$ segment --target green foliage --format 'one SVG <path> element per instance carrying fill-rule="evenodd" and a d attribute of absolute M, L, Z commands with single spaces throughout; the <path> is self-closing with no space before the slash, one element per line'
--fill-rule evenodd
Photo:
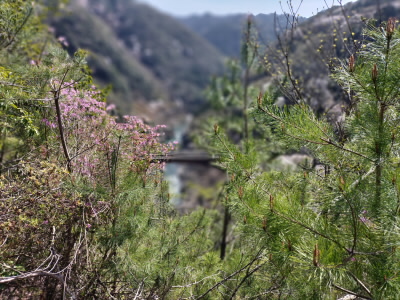
<path fill-rule="evenodd" d="M 196 256 L 205 255 L 213 249 L 213 233 L 210 224 L 214 217 L 213 212 L 196 212 L 191 216 L 178 217 L 168 203 L 167 187 L 161 176 L 162 165 L 153 160 L 153 156 L 168 152 L 172 148 L 159 142 L 161 126 L 152 128 L 138 118 L 127 116 L 124 123 L 117 123 L 115 117 L 108 115 L 103 93 L 92 87 L 92 79 L 85 60 L 86 52 L 79 49 L 71 56 L 49 35 L 40 21 L 40 12 L 47 12 L 42 6 L 24 2 L 2 1 L 0 22 L 9 26 L 2 27 L 0 83 L 0 120 L 1 124 L 0 149 L 0 241 L 0 298 L 44 297 L 50 299 L 72 298 L 87 299 L 132 298 L 135 294 L 162 295 L 170 292 L 172 282 L 169 278 L 177 271 L 197 267 Z M 188 280 L 187 273 L 182 272 L 178 282 Z M 190 277 L 196 279 L 203 274 L 199 272 Z"/>
<path fill-rule="evenodd" d="M 219 166 L 227 171 L 227 181 L 222 194 L 227 214 L 223 217 L 214 210 L 200 210 L 180 217 L 170 205 L 167 186 L 162 177 L 162 165 L 154 161 L 154 155 L 167 153 L 171 147 L 160 142 L 160 126 L 152 127 L 129 115 L 123 124 L 107 113 L 104 94 L 93 87 L 83 51 L 78 50 L 72 57 L 50 37 L 40 21 L 41 6 L 21 1 L 1 1 L 1 26 L 0 109 L 0 294 L 0 298 L 95 299 L 157 299 L 240 299 L 249 298 L 272 299 L 334 299 L 349 293 L 367 299 L 395 299 L 400 292 L 399 271 L 399 251 L 400 237 L 398 225 L 400 208 L 398 175 L 399 153 L 398 137 L 400 33 L 392 19 L 378 28 L 367 27 L 361 49 L 336 68 L 333 78 L 349 92 L 350 104 L 341 118 L 334 123 L 315 113 L 304 99 L 289 107 L 277 108 L 274 103 L 278 94 L 274 88 L 257 98 L 250 83 L 258 48 L 252 34 L 250 20 L 245 31 L 242 63 L 232 63 L 230 74 L 215 80 L 209 94 L 219 113 L 233 119 L 233 126 L 219 118 L 213 130 L 211 147 L 220 158 Z M 316 167 L 306 162 L 294 171 L 279 172 L 270 167 L 269 160 L 283 145 L 289 149 L 306 149 L 313 155 Z"/>
<path fill-rule="evenodd" d="M 230 142 L 216 126 L 215 130 L 215 142 L 221 158 L 221 166 L 226 169 L 230 178 L 227 189 L 227 204 L 238 225 L 237 229 L 241 239 L 252 246 L 253 254 L 262 249 L 264 258 L 280 262 L 266 274 L 281 274 L 281 281 L 268 280 L 270 285 L 275 284 L 277 290 L 291 299 L 333 299 L 345 293 L 368 299 L 396 299 L 400 289 L 398 272 L 400 259 L 397 249 L 400 241 L 398 226 L 399 204 L 397 176 L 398 172 L 398 98 L 400 33 L 393 18 L 377 28 L 369 26 L 364 32 L 365 39 L 361 49 L 336 68 L 333 76 L 351 95 L 351 103 L 341 118 L 334 125 L 321 116 L 317 116 L 311 108 L 303 102 L 283 108 L 273 106 L 269 92 L 259 99 L 252 113 L 259 126 L 270 128 L 280 140 L 293 149 L 307 148 L 312 154 L 316 163 L 315 167 L 304 165 L 302 170 L 295 172 L 266 172 L 258 162 L 261 153 L 250 149 L 242 150 Z M 264 266 L 256 271 L 262 277 L 268 267 Z M 252 276 L 252 288 L 257 286 L 258 276 Z M 256 295 L 255 289 L 245 295 Z M 268 285 L 264 284 L 264 292 L 268 291 Z"/>

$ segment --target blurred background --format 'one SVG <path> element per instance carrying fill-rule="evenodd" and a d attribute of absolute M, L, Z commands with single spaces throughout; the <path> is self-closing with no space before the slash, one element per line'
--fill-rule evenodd
<path fill-rule="evenodd" d="M 276 103 L 285 104 L 290 100 L 290 91 L 282 91 L 288 64 L 307 101 L 318 112 L 334 116 L 341 113 L 340 107 L 346 100 L 346 95 L 329 77 L 330 70 L 337 60 L 347 58 L 351 50 L 362 39 L 361 32 L 364 18 L 374 18 L 378 21 L 400 14 L 400 1 L 384 0 L 362 0 L 354 1 L 310 0 L 283 2 L 276 0 L 222 0 L 216 1 L 170 0 L 72 0 L 59 7 L 58 11 L 49 17 L 48 22 L 58 39 L 72 55 L 79 47 L 89 51 L 88 62 L 96 82 L 110 91 L 108 101 L 115 104 L 117 115 L 133 114 L 141 117 L 151 124 L 164 124 L 168 126 L 167 139 L 178 141 L 182 150 L 202 156 L 205 144 L 198 138 L 212 130 L 213 122 L 225 123 L 220 119 L 228 114 L 240 117 L 242 112 L 226 106 L 237 104 L 226 102 L 227 96 L 233 94 L 237 85 L 251 89 L 252 93 L 246 94 L 249 108 L 254 103 L 258 93 L 276 86 Z M 184 211 L 198 205 L 211 206 L 218 195 L 218 183 L 224 180 L 222 172 L 212 167 L 206 159 L 203 164 L 167 164 L 166 175 L 171 184 L 171 196 L 175 204 Z M 245 44 L 253 46 L 251 69 L 248 64 L 248 48 Z"/>

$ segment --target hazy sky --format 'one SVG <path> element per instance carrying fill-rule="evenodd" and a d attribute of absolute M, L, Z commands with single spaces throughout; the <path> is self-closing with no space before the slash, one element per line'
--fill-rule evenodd
<path fill-rule="evenodd" d="M 289 11 L 288 7 L 287 0 L 204 0 L 139 0 L 137 1 L 148 3 L 162 11 L 179 16 L 193 14 L 200 14 L 206 12 L 210 12 L 215 14 L 248 13 L 256 14 L 261 13 L 274 13 L 272 12 L 282 13 L 282 7 L 286 13 Z M 298 12 L 302 16 L 309 17 L 326 8 L 325 2 L 330 6 L 333 4 L 338 6 L 338 0 L 303 0 L 303 1 Z M 291 0 L 295 9 L 299 6 L 301 0 Z M 341 0 L 343 4 L 350 2 L 350 0 Z"/>

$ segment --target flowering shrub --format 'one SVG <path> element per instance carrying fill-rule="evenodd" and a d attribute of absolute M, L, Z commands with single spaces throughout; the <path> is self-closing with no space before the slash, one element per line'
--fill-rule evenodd
<path fill-rule="evenodd" d="M 152 174 L 162 168 L 162 164 L 154 160 L 154 156 L 167 153 L 175 147 L 173 143 L 162 144 L 159 140 L 162 134 L 158 131 L 166 126 L 160 125 L 154 127 L 147 125 L 140 119 L 134 116 L 123 116 L 123 122 L 116 122 L 118 118 L 107 113 L 115 107 L 107 106 L 105 102 L 98 100 L 99 94 L 94 87 L 90 90 L 82 91 L 74 88 L 74 82 L 65 83 L 60 93 L 60 103 L 62 122 L 73 171 L 78 174 L 83 175 L 91 181 L 97 180 L 103 174 L 111 175 L 110 172 L 114 164 L 125 163 L 130 164 L 127 170 L 135 172 L 146 182 L 147 175 Z M 57 132 L 57 125 L 55 117 L 54 120 L 43 119 L 47 127 Z"/>
<path fill-rule="evenodd" d="M 107 113 L 114 107 L 107 107 L 102 94 L 94 88 L 86 88 L 92 81 L 85 59 L 85 51 L 78 50 L 71 58 L 46 32 L 40 22 L 39 14 L 46 10 L 34 1 L 0 1 L 0 23 L 8 26 L 0 26 L 0 164 L 0 299 L 130 299 L 139 297 L 135 290 L 136 277 L 132 279 L 120 268 L 125 267 L 125 257 L 121 256 L 122 249 L 128 249 L 127 254 L 132 255 L 131 249 L 145 249 L 150 241 L 158 241 L 165 247 L 164 237 L 173 215 L 168 202 L 168 187 L 160 178 L 162 165 L 154 157 L 172 150 L 174 144 L 162 144 L 160 131 L 164 126 L 150 126 L 134 116 L 126 116 L 119 119 Z M 149 259 L 135 260 L 146 269 Z M 169 244 L 175 249 L 174 231 Z M 65 40 L 61 38 L 57 41 L 65 45 Z M 153 255 L 157 258 L 164 259 L 159 255 Z"/>
<path fill-rule="evenodd" d="M 98 266 L 102 266 L 101 273 L 105 281 L 120 275 L 116 272 L 109 272 L 112 258 L 116 260 L 117 247 L 129 238 L 135 228 L 131 223 L 140 221 L 135 217 L 138 210 L 146 211 L 146 216 L 157 211 L 156 207 L 163 201 L 158 194 L 164 185 L 160 184 L 160 171 L 163 165 L 153 158 L 157 155 L 164 154 L 173 149 L 173 143 L 162 144 L 160 130 L 166 126 L 149 126 L 135 116 L 123 116 L 123 122 L 117 122 L 117 118 L 107 113 L 114 108 L 101 101 L 101 95 L 94 87 L 84 91 L 74 88 L 75 82 L 69 82 L 64 84 L 57 94 L 59 102 L 59 115 L 51 110 L 46 112 L 51 115 L 41 119 L 45 134 L 45 142 L 39 146 L 38 151 L 32 150 L 24 161 L 19 161 L 7 175 L 0 174 L 0 238 L 0 258 L 7 263 L 0 264 L 0 284 L 10 282 L 10 284 L 0 295 L 13 295 L 14 282 L 31 277 L 30 284 L 35 288 L 28 293 L 37 296 L 47 293 L 49 299 L 57 298 L 63 284 L 69 294 L 75 293 L 67 289 L 79 290 L 83 297 L 91 292 L 90 287 L 83 288 L 98 275 Z M 67 161 L 69 172 L 65 169 L 65 154 L 62 143 L 67 147 Z M 62 276 L 68 273 L 73 275 L 67 285 Z M 42 280 L 36 278 L 42 276 L 46 278 Z M 22 298 L 24 290 L 20 289 Z"/>

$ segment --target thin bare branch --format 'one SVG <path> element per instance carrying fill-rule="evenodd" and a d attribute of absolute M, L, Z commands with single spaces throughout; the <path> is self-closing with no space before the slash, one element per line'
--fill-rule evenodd
<path fill-rule="evenodd" d="M 355 281 L 367 292 L 370 297 L 374 297 L 373 296 L 371 293 L 370 289 L 367 288 L 365 284 L 352 273 L 350 273 L 350 274 Z"/>
<path fill-rule="evenodd" d="M 196 298 L 196 300 L 204 298 L 206 295 L 230 279 L 240 273 L 244 270 L 246 269 L 256 261 L 262 258 L 263 257 L 262 255 L 258 255 L 247 264 L 245 266 L 226 277 L 210 288 L 203 294 L 200 296 Z"/>
<path fill-rule="evenodd" d="M 196 285 L 202 282 L 207 279 L 217 276 L 219 275 L 217 274 L 212 274 L 214 275 L 207 276 L 197 281 L 186 285 L 180 285 L 170 287 L 172 288 L 185 288 L 190 287 L 194 285 Z"/>
<path fill-rule="evenodd" d="M 362 299 L 372 300 L 372 298 L 366 297 L 349 290 L 346 289 L 334 284 L 332 284 L 332 286 L 339 290 L 355 296 Z"/>

